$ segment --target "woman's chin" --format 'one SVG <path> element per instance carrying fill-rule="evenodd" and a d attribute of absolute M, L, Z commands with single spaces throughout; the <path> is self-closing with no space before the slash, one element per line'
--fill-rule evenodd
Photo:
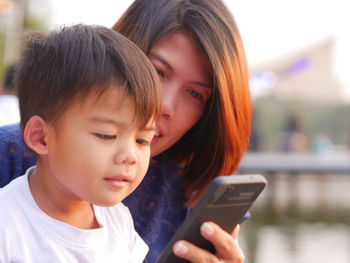
<path fill-rule="evenodd" d="M 155 137 L 151 142 L 151 156 L 154 157 L 160 154 L 169 148 L 171 145 L 167 147 L 167 145 L 164 145 L 164 143 L 161 138 L 162 137 Z"/>
<path fill-rule="evenodd" d="M 153 137 L 153 138 L 150 144 L 151 146 L 152 149 L 156 143 L 157 145 L 158 140 L 159 142 L 160 137 Z"/>
<path fill-rule="evenodd" d="M 154 157 L 161 153 L 162 151 L 161 149 L 157 149 L 160 147 L 157 147 L 157 144 L 153 145 L 151 147 L 151 156 Z"/>

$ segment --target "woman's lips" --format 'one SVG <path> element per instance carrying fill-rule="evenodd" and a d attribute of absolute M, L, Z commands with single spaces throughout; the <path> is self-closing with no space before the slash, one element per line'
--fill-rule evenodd
<path fill-rule="evenodd" d="M 157 127 L 157 131 L 151 142 L 151 145 L 155 144 L 163 135 L 162 129 L 159 127 Z"/>
<path fill-rule="evenodd" d="M 153 137 L 152 141 L 151 141 L 150 145 L 155 145 L 153 144 L 157 143 L 157 141 L 158 141 L 160 137 L 155 137 L 157 136 Z"/>

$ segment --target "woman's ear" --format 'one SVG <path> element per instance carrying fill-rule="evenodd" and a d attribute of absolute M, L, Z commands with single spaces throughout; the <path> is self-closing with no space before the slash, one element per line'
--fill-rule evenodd
<path fill-rule="evenodd" d="M 48 124 L 44 119 L 39 116 L 32 116 L 28 121 L 25 126 L 23 134 L 24 140 L 26 144 L 28 147 L 39 155 L 46 155 L 48 152 L 47 144 L 45 139 L 48 131 Z"/>

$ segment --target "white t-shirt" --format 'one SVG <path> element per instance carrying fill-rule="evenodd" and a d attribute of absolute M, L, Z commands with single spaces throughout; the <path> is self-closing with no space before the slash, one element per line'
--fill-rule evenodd
<path fill-rule="evenodd" d="M 18 101 L 17 97 L 13 95 L 0 95 L 0 126 L 12 124 L 19 123 L 20 119 L 20 115 Z"/>
<path fill-rule="evenodd" d="M 52 218 L 42 211 L 37 205 L 30 191 L 28 180 L 28 175 L 33 168 L 29 168 L 24 176 L 19 177 L 3 188 L 0 188 L 0 263 L 12 262 L 21 263 L 38 263 L 43 262 L 60 263 L 64 262 L 75 263 L 96 262 L 107 263 L 111 262 L 116 263 L 133 263 L 142 262 L 148 251 L 148 247 L 134 229 L 133 222 L 129 211 L 127 207 L 120 203 L 113 207 L 103 207 L 93 206 L 97 220 L 101 226 L 101 228 L 89 230 L 80 229 Z"/>

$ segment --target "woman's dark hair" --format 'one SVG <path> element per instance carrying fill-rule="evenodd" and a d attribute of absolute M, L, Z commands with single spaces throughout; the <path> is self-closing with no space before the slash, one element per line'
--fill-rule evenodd
<path fill-rule="evenodd" d="M 231 14 L 221 0 L 136 0 L 112 28 L 129 38 L 147 54 L 158 40 L 174 32 L 189 32 L 194 38 L 210 61 L 212 69 L 213 93 L 200 120 L 174 145 L 165 152 L 173 160 L 180 163 L 185 163 L 184 170 L 184 178 L 187 196 L 196 199 L 200 196 L 210 181 L 216 176 L 232 174 L 236 169 L 243 154 L 247 148 L 250 134 L 251 112 L 251 103 L 248 82 L 248 73 L 244 49 L 237 26 Z"/>

